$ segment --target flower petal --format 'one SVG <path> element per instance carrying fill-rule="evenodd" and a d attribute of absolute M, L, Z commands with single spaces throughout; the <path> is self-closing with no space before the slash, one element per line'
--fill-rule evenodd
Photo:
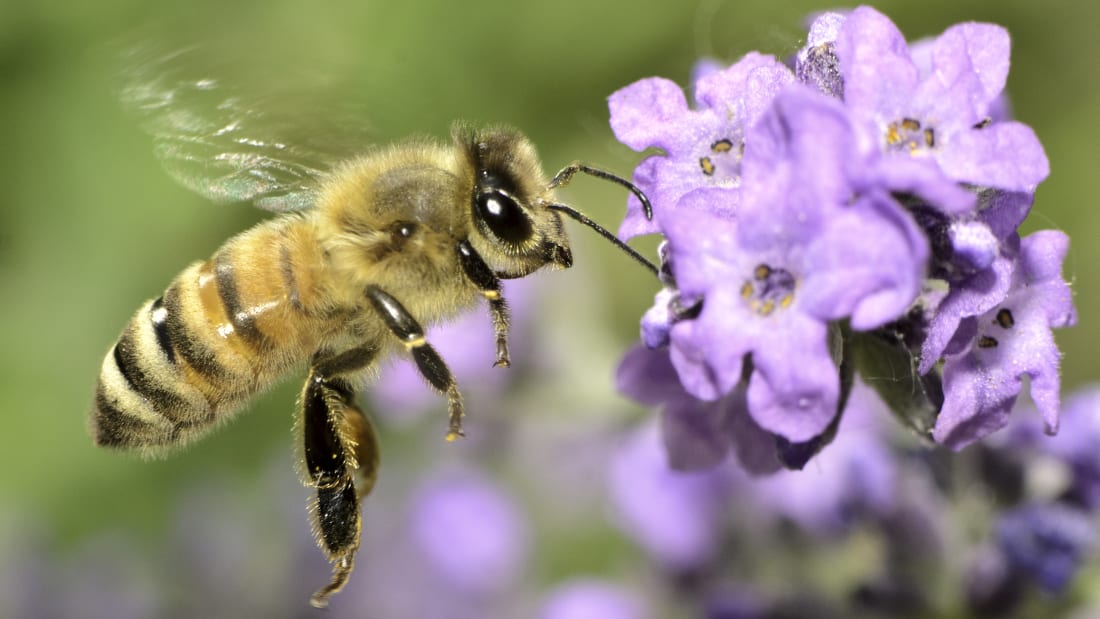
<path fill-rule="evenodd" d="M 755 370 L 750 382 L 748 393 L 749 410 L 754 420 L 764 429 L 794 442 L 804 442 L 821 434 L 836 415 L 839 390 L 838 371 L 829 354 L 826 343 L 826 328 L 824 324 L 808 318 L 790 317 L 769 334 L 767 346 L 756 346 L 753 356 Z"/>
<path fill-rule="evenodd" d="M 836 44 L 844 79 L 844 95 L 846 103 L 855 110 L 878 110 L 887 117 L 898 116 L 911 102 L 911 96 L 918 84 L 919 77 L 917 67 L 913 62 L 903 35 L 889 18 L 872 8 L 862 5 L 851 13 L 840 30 Z"/>
<path fill-rule="evenodd" d="M 993 24 L 969 22 L 952 26 L 936 39 L 933 50 L 933 72 L 942 83 L 955 84 L 959 76 L 951 71 L 965 70 L 974 75 L 979 81 L 982 99 L 974 102 L 985 105 L 1001 94 L 1004 89 L 1009 71 L 1011 42 L 1008 33 L 1003 27 Z M 979 117 L 986 117 L 990 110 L 979 108 L 976 112 Z M 960 62 L 960 58 L 965 58 L 966 62 Z"/>
<path fill-rule="evenodd" d="M 651 146 L 663 147 L 669 136 L 668 126 L 677 121 L 688 112 L 687 102 L 681 87 L 667 79 L 654 77 L 641 80 L 619 90 L 609 96 L 610 123 L 613 131 L 620 142 L 639 152 Z"/>
<path fill-rule="evenodd" d="M 923 375 L 931 370 L 946 351 L 964 318 L 978 316 L 991 310 L 1004 300 L 1012 284 L 1014 271 L 1016 267 L 1016 251 L 997 256 L 990 268 L 978 272 L 952 286 L 951 290 L 936 309 L 930 321 L 925 339 L 922 344 L 921 360 L 918 371 Z"/>
<path fill-rule="evenodd" d="M 681 398 L 669 403 L 661 412 L 660 419 L 661 435 L 668 453 L 668 463 L 672 469 L 682 471 L 693 471 L 713 468 L 725 460 L 729 453 L 731 446 L 725 407 L 720 400 L 713 402 L 706 402 L 692 398 Z"/>
<path fill-rule="evenodd" d="M 696 99 L 701 106 L 716 110 L 747 125 L 751 125 L 767 108 L 780 90 L 795 81 L 790 69 L 773 56 L 750 52 L 727 69 L 705 75 L 696 85 Z"/>
<path fill-rule="evenodd" d="M 804 261 L 813 267 L 813 277 L 806 277 L 800 294 L 807 311 L 824 320 L 833 320 L 850 316 L 852 327 L 858 330 L 875 328 L 900 317 L 919 294 L 928 255 L 927 241 L 910 217 L 888 198 L 880 195 L 879 202 L 885 200 L 891 203 L 878 206 L 875 200 L 867 199 L 832 214 L 826 228 L 807 248 Z"/>
<path fill-rule="evenodd" d="M 950 145 L 937 152 L 936 158 L 943 170 L 952 177 L 962 182 L 1011 191 L 1034 192 L 1038 184 L 1049 176 L 1049 163 L 1042 146 L 1031 128 L 1018 122 L 993 123 L 985 128 L 968 130 L 955 135 Z"/>
<path fill-rule="evenodd" d="M 638 344 L 628 352 L 620 362 L 616 372 L 616 387 L 620 393 L 642 404 L 653 406 L 685 396 L 669 357 L 668 350 L 654 350 Z"/>

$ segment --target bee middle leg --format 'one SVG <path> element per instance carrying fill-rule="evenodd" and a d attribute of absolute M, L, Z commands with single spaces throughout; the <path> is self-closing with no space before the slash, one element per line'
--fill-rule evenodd
<path fill-rule="evenodd" d="M 331 582 L 315 593 L 310 603 L 317 608 L 326 606 L 329 597 L 341 589 L 349 578 L 354 566 L 354 557 L 359 547 L 361 527 L 358 502 L 371 491 L 376 478 L 379 462 L 378 442 L 373 425 L 355 402 L 355 388 L 343 377 L 368 366 L 377 352 L 373 347 L 361 347 L 333 356 L 315 358 L 301 397 L 305 468 L 310 484 L 317 490 L 311 506 L 318 543 L 334 566 Z"/>
<path fill-rule="evenodd" d="M 501 284 L 499 279 L 467 240 L 462 240 L 457 246 L 460 262 L 467 277 L 479 290 L 488 301 L 496 339 L 496 360 L 493 367 L 510 367 L 510 359 L 507 339 L 510 322 L 509 309 L 502 295 Z"/>
<path fill-rule="evenodd" d="M 434 388 L 446 395 L 448 402 L 449 428 L 446 439 L 451 442 L 464 435 L 462 428 L 463 407 L 461 395 L 451 372 L 437 352 L 427 341 L 422 327 L 400 302 L 377 286 L 373 285 L 367 287 L 366 296 L 392 333 L 400 339 L 412 356 L 420 372 Z"/>

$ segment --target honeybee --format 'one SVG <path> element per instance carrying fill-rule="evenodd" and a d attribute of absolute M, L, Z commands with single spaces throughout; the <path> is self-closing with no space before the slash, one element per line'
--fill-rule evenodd
<path fill-rule="evenodd" d="M 376 430 L 356 400 L 357 392 L 373 365 L 395 353 L 410 356 L 427 382 L 446 397 L 449 419 L 446 440 L 462 437 L 463 398 L 447 365 L 426 338 L 424 328 L 486 301 L 495 331 L 496 366 L 509 366 L 509 314 L 500 280 L 527 276 L 543 267 L 568 268 L 573 262 L 561 214 L 592 228 L 656 274 L 654 265 L 583 214 L 557 201 L 554 191 L 580 172 L 617 183 L 633 192 L 651 215 L 645 195 L 629 181 L 583 164 L 573 162 L 548 181 L 531 142 L 515 129 L 454 124 L 449 144 L 419 138 L 372 150 L 328 168 L 318 166 L 292 144 L 250 136 L 248 121 L 257 117 L 230 95 L 213 107 L 216 119 L 201 119 L 183 105 L 187 94 L 218 98 L 218 84 L 211 80 L 171 82 L 152 80 L 138 82 L 125 96 L 150 120 L 158 153 L 172 174 L 210 199 L 248 202 L 282 214 L 228 240 L 210 259 L 190 264 L 157 297 L 142 304 L 104 358 L 89 423 L 96 444 L 154 457 L 199 439 L 247 405 L 250 399 L 297 369 L 308 368 L 296 420 L 302 477 L 314 491 L 309 509 L 317 542 L 333 566 L 331 581 L 312 596 L 311 605 L 323 608 L 351 575 L 360 538 L 359 502 L 372 490 L 380 464 Z"/>

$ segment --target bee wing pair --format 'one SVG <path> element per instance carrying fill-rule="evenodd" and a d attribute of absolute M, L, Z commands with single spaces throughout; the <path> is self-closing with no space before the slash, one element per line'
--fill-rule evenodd
<path fill-rule="evenodd" d="M 180 184 L 217 203 L 251 203 L 264 210 L 282 213 L 310 208 L 316 201 L 318 184 L 334 165 L 363 150 L 370 138 L 361 113 L 335 83 L 321 81 L 306 88 L 297 80 L 295 89 L 271 89 L 270 83 L 248 88 L 238 79 L 215 78 L 199 71 L 213 64 L 198 46 L 168 52 L 138 45 L 125 51 L 119 96 L 124 106 L 142 120 L 142 126 L 154 139 L 154 152 L 166 171 Z M 307 114 L 320 108 L 325 114 Z"/>

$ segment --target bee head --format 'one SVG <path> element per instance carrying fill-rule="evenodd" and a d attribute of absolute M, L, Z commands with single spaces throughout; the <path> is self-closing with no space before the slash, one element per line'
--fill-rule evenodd
<path fill-rule="evenodd" d="M 454 140 L 461 148 L 473 173 L 473 182 L 470 202 L 471 220 L 470 242 L 501 279 L 522 277 L 546 265 L 566 268 L 572 265 L 572 256 L 560 215 L 547 206 L 553 202 L 552 194 L 531 141 L 517 131 L 505 128 L 474 130 L 458 124 L 453 131 Z"/>

